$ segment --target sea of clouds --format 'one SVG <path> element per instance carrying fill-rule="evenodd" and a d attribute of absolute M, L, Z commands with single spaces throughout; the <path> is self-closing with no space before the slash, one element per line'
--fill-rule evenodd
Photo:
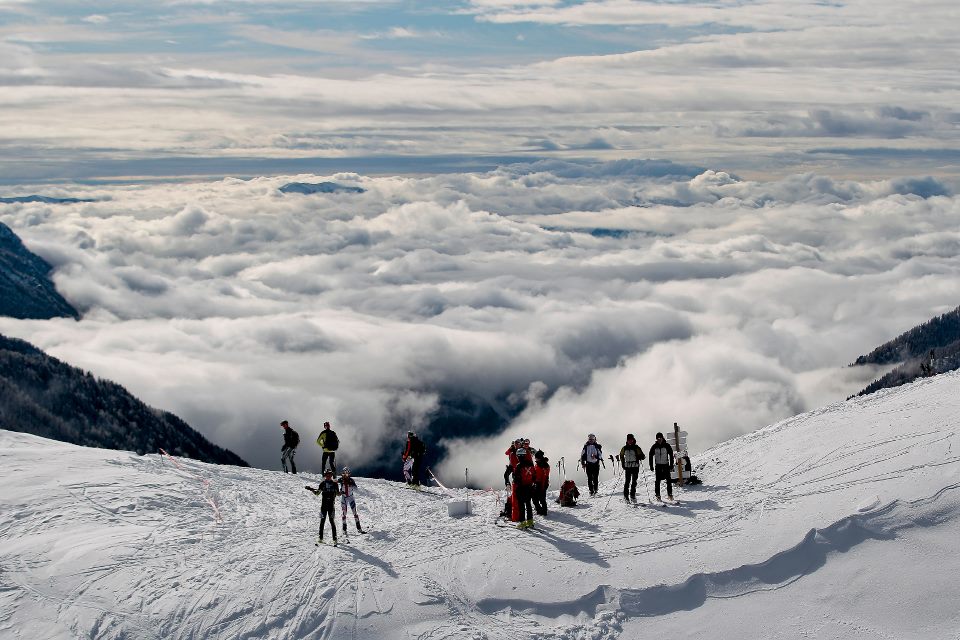
<path fill-rule="evenodd" d="M 573 162 L 556 160 L 506 166 L 484 173 L 394 177 L 342 174 L 184 182 L 28 188 L 49 195 L 94 199 L 86 204 L 0 204 L 0 218 L 55 267 L 56 287 L 85 314 L 81 322 L 0 319 L 0 333 L 29 340 L 56 357 L 121 383 L 150 404 L 175 412 L 216 443 L 231 449 L 258 467 L 278 468 L 282 418 L 302 432 L 301 467 L 318 468 L 318 450 L 311 442 L 325 419 L 342 435 L 341 461 L 361 468 L 399 446 L 409 427 L 448 452 L 437 473 L 455 481 L 467 466 L 473 479 L 492 483 L 502 473 L 506 441 L 523 434 L 554 458 L 574 459 L 590 431 L 614 453 L 630 431 L 644 444 L 677 422 L 691 434 L 691 452 L 788 416 L 845 398 L 878 375 L 877 370 L 845 367 L 859 355 L 922 321 L 960 305 L 960 201 L 949 184 L 929 177 L 857 182 L 804 173 L 761 183 L 705 168 L 655 161 Z M 462 395 L 490 403 L 512 421 L 504 433 L 463 439 L 428 430 L 443 395 Z M 291 182 L 329 182 L 365 188 L 363 193 L 284 194 L 278 188 Z M 0 195 L 24 195 L 24 186 Z"/>

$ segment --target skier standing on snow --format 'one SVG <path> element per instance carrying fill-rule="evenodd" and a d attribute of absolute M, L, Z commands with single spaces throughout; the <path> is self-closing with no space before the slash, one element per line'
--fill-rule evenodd
<path fill-rule="evenodd" d="M 661 500 L 660 487 L 660 481 L 665 479 L 668 498 L 672 500 L 672 486 L 671 473 L 674 463 L 674 456 L 672 448 L 666 440 L 661 432 L 656 433 L 656 441 L 649 451 L 649 466 L 650 470 L 655 472 L 655 495 L 657 500 Z"/>
<path fill-rule="evenodd" d="M 517 455 L 517 450 L 522 448 L 522 439 L 518 437 L 505 452 L 509 460 L 504 473 L 505 487 L 510 492 L 508 496 L 505 500 L 504 511 L 504 516 L 509 517 L 512 522 L 520 522 L 520 511 L 518 503 L 517 490 L 517 485 L 511 483 L 511 479 L 518 467 L 519 459 Z"/>
<path fill-rule="evenodd" d="M 545 457 L 542 451 L 537 451 L 535 455 L 535 489 L 533 501 L 536 512 L 542 516 L 547 516 L 547 511 L 546 494 L 549 486 L 549 477 L 551 468 L 549 463 L 549 459 Z"/>
<path fill-rule="evenodd" d="M 335 455 L 339 445 L 339 440 L 337 434 L 331 427 L 330 422 L 324 422 L 323 430 L 317 439 L 317 443 L 323 450 L 321 469 L 324 473 L 327 469 L 327 463 L 329 459 L 329 468 L 331 472 L 335 472 Z"/>
<path fill-rule="evenodd" d="M 323 531 L 326 519 L 329 518 L 333 539 L 333 544 L 337 545 L 337 532 L 334 519 L 335 499 L 339 492 L 339 486 L 337 482 L 333 480 L 333 471 L 327 469 L 324 473 L 324 479 L 315 490 L 312 486 L 305 486 L 306 489 L 321 497 L 321 517 L 318 535 L 318 545 L 323 543 Z"/>
<path fill-rule="evenodd" d="M 534 450 L 531 446 L 529 438 L 523 438 L 521 441 L 521 445 L 525 452 L 525 455 L 529 458 L 531 462 L 535 462 L 534 454 Z"/>
<path fill-rule="evenodd" d="M 299 442 L 299 436 L 297 432 L 290 427 L 286 419 L 279 424 L 284 430 L 284 444 L 281 450 L 282 454 L 281 461 L 284 472 L 288 473 L 288 462 L 293 474 L 297 474 L 294 458 L 295 452 Z"/>
<path fill-rule="evenodd" d="M 405 463 L 409 460 L 413 460 L 410 472 L 411 479 L 407 483 L 413 487 L 420 487 L 420 470 L 422 461 L 425 451 L 425 445 L 412 431 L 408 431 L 408 437 L 402 458 Z"/>
<path fill-rule="evenodd" d="M 600 465 L 602 464 L 602 447 L 596 440 L 595 434 L 589 434 L 588 439 L 582 450 L 580 461 L 587 475 L 589 494 L 593 497 L 598 491 L 598 482 Z"/>
<path fill-rule="evenodd" d="M 511 443 L 510 447 L 505 452 L 509 459 L 509 462 L 506 466 L 504 474 L 505 487 L 510 488 L 511 485 L 510 480 L 511 475 L 516 467 L 517 461 L 516 451 L 518 447 L 520 447 L 522 443 L 522 439 L 517 439 Z"/>
<path fill-rule="evenodd" d="M 628 500 L 636 502 L 636 487 L 640 469 L 641 460 L 645 460 L 646 456 L 642 450 L 637 444 L 633 434 L 627 434 L 625 446 L 621 448 L 620 453 L 621 464 L 624 471 L 625 477 L 623 492 L 624 500 Z"/>
<path fill-rule="evenodd" d="M 352 510 L 358 533 L 365 533 L 362 529 L 357 511 L 354 495 L 356 488 L 356 484 L 351 476 L 348 468 L 344 466 L 338 483 L 341 497 L 342 517 L 342 528 L 344 535 L 347 535 L 347 511 L 349 506 Z"/>
<path fill-rule="evenodd" d="M 514 472 L 514 480 L 515 494 L 519 511 L 519 521 L 518 528 L 526 529 L 534 526 L 532 502 L 536 474 L 534 466 L 529 457 L 519 457 L 518 465 Z"/>

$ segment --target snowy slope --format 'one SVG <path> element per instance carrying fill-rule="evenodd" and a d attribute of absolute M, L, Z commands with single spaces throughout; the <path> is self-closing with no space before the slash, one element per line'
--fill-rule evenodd
<path fill-rule="evenodd" d="M 604 471 L 601 495 L 574 509 L 554 510 L 534 534 L 494 525 L 498 497 L 492 492 L 456 490 L 474 501 L 477 514 L 458 519 L 446 516 L 445 497 L 436 487 L 420 494 L 393 482 L 358 478 L 361 516 L 370 533 L 338 548 L 314 546 L 319 500 L 301 487 L 315 478 L 78 447 L 0 430 L 0 638 L 636 638 L 640 637 L 960 639 L 960 558 L 955 549 L 960 533 L 960 374 L 947 374 L 805 414 L 713 448 L 696 459 L 706 485 L 682 491 L 683 507 L 629 506 L 621 502 L 613 473 Z"/>

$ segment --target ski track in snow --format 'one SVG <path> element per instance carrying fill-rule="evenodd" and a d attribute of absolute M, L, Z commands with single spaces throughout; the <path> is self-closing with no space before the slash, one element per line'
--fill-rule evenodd
<path fill-rule="evenodd" d="M 619 475 L 607 469 L 600 493 L 574 509 L 555 509 L 530 533 L 494 523 L 501 502 L 496 491 L 412 491 L 395 482 L 358 478 L 357 501 L 365 535 L 358 534 L 348 513 L 349 541 L 340 533 L 339 547 L 315 547 L 320 499 L 302 488 L 319 477 L 202 464 L 194 461 L 81 448 L 0 430 L 0 463 L 5 472 L 0 494 L 0 636 L 7 638 L 359 639 L 364 638 L 467 638 L 471 640 L 617 638 L 634 619 L 647 620 L 643 629 L 723 600 L 737 600 L 780 591 L 802 594 L 802 584 L 852 550 L 872 550 L 881 558 L 923 531 L 944 532 L 955 540 L 960 527 L 960 448 L 957 442 L 960 400 L 953 400 L 960 376 L 946 375 L 813 411 L 712 448 L 694 460 L 706 485 L 677 490 L 684 504 L 676 508 L 624 504 Z M 449 519 L 445 503 L 448 496 L 472 499 L 475 515 Z M 640 480 L 638 497 L 645 500 L 652 477 L 648 471 Z M 952 613 L 943 621 L 960 629 L 960 614 Z"/>

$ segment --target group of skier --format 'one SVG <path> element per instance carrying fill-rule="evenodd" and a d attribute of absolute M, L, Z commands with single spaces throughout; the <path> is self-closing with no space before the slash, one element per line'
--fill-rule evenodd
<path fill-rule="evenodd" d="M 340 496 L 342 511 L 343 534 L 347 533 L 347 514 L 348 506 L 352 511 L 358 532 L 364 533 L 361 527 L 354 495 L 356 484 L 347 467 L 343 467 L 339 479 L 334 480 L 336 469 L 335 456 L 339 446 L 339 438 L 327 420 L 316 442 L 322 449 L 321 469 L 324 477 L 318 487 L 304 486 L 308 490 L 321 497 L 321 519 L 317 544 L 323 543 L 323 535 L 324 525 L 328 517 L 332 532 L 333 544 L 337 545 L 337 534 L 334 519 L 334 513 L 336 497 Z M 409 431 L 407 440 L 401 457 L 403 464 L 403 472 L 408 486 L 420 490 L 420 474 L 426 447 L 413 431 Z M 299 435 L 289 424 L 286 419 L 279 424 L 283 430 L 284 443 L 281 449 L 281 463 L 285 473 L 297 473 L 294 457 L 300 441 Z"/>
<path fill-rule="evenodd" d="M 329 468 L 332 472 L 336 470 L 335 455 L 339 445 L 338 435 L 333 431 L 329 422 L 324 422 L 323 429 L 317 439 L 317 443 L 322 449 L 322 455 L 321 470 L 324 471 Z M 297 474 L 294 457 L 300 441 L 299 435 L 289 424 L 287 420 L 283 420 L 280 424 L 284 431 L 284 443 L 281 449 L 281 462 L 284 472 Z"/>
<path fill-rule="evenodd" d="M 508 517 L 523 529 L 534 527 L 533 514 L 547 516 L 546 492 L 549 486 L 551 466 L 543 451 L 534 449 L 528 438 L 517 438 L 504 453 L 510 458 L 503 477 L 509 492 L 502 515 Z M 321 497 L 321 519 L 317 544 L 323 543 L 324 524 L 329 516 L 334 545 L 338 543 L 334 518 L 335 500 L 339 496 L 341 500 L 343 534 L 347 533 L 347 509 L 352 509 L 358 532 L 365 533 L 361 527 L 354 496 L 356 484 L 345 466 L 335 481 L 335 457 L 340 440 L 328 421 L 316 441 L 323 451 L 321 466 L 324 478 L 317 487 L 304 487 Z M 646 463 L 654 474 L 654 492 L 657 500 L 661 501 L 660 484 L 665 481 L 668 499 L 673 500 L 672 475 L 674 464 L 674 452 L 662 433 L 656 433 L 656 440 L 646 454 L 637 443 L 633 434 L 627 434 L 625 443 L 617 457 L 624 471 L 623 497 L 625 501 L 636 503 L 636 488 L 641 465 Z M 403 473 L 408 487 L 420 490 L 420 474 L 426 447 L 413 431 L 409 431 L 402 455 Z M 589 495 L 594 496 L 598 491 L 600 467 L 605 467 L 602 448 L 594 434 L 589 434 L 580 454 L 580 464 L 586 473 Z M 294 458 L 300 437 L 285 420 L 280 423 L 284 433 L 281 461 L 285 472 L 297 473 Z M 574 482 L 565 481 L 557 501 L 563 505 L 575 504 L 578 493 Z M 684 461 L 689 471 L 689 459 L 684 454 Z"/>
<path fill-rule="evenodd" d="M 351 476 L 348 468 L 344 467 L 338 480 L 333 480 L 334 472 L 329 469 L 324 471 L 324 478 L 315 489 L 307 484 L 305 488 L 321 498 L 321 516 L 318 534 L 318 545 L 323 543 L 325 522 L 329 517 L 333 546 L 338 544 L 334 513 L 336 497 L 340 497 L 342 513 L 342 529 L 344 536 L 347 536 L 347 517 L 348 507 L 352 510 L 357 530 L 361 534 L 365 533 L 361 526 L 354 496 L 356 488 L 356 482 Z"/>
<path fill-rule="evenodd" d="M 504 473 L 505 484 L 510 493 L 507 498 L 501 515 L 517 523 L 518 528 L 526 529 L 534 526 L 533 512 L 543 516 L 547 515 L 546 493 L 549 486 L 550 468 L 549 460 L 542 450 L 534 450 L 528 438 L 519 438 L 512 443 L 505 453 L 510 458 Z M 641 464 L 648 463 L 651 471 L 655 474 L 654 489 L 657 500 L 661 499 L 660 482 L 665 481 L 668 499 L 673 500 L 672 480 L 671 475 L 674 462 L 673 448 L 666 441 L 662 433 L 657 433 L 655 442 L 647 454 L 639 447 L 633 434 L 627 434 L 626 441 L 617 458 L 624 469 L 623 497 L 627 501 L 636 503 L 636 488 Z M 589 434 L 586 442 L 581 450 L 580 463 L 586 473 L 589 495 L 595 496 L 599 489 L 599 474 L 601 466 L 605 468 L 602 447 L 594 434 Z M 563 485 L 557 500 L 561 505 L 572 506 L 579 494 L 574 482 L 566 481 Z"/>
<path fill-rule="evenodd" d="M 510 494 L 505 502 L 504 515 L 519 523 L 518 528 L 528 528 L 534 525 L 533 515 L 535 510 L 538 515 L 547 516 L 546 492 L 549 486 L 550 466 L 549 460 L 542 450 L 535 450 L 531 447 L 529 439 L 517 438 L 504 453 L 510 458 L 504 474 L 505 485 L 510 490 Z"/>

